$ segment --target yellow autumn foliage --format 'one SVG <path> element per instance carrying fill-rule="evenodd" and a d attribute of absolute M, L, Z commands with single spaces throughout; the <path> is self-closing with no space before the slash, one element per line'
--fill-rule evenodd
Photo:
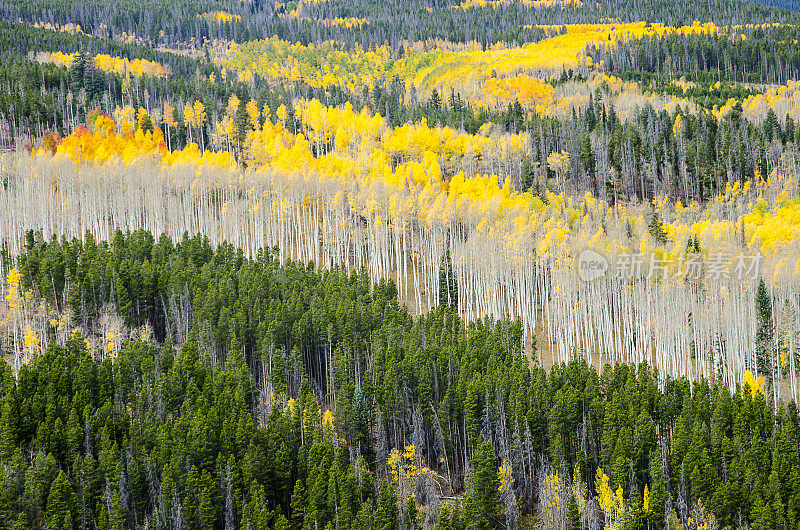
<path fill-rule="evenodd" d="M 496 7 L 518 3 L 525 6 L 535 8 L 557 8 L 564 9 L 568 7 L 580 7 L 583 5 L 581 0 L 464 0 L 458 7 L 465 9 L 491 7 Z"/>
<path fill-rule="evenodd" d="M 147 75 L 164 78 L 168 77 L 171 73 L 168 67 L 161 64 L 160 62 L 141 59 L 130 60 L 126 58 L 116 57 L 105 54 L 99 54 L 93 57 L 94 66 L 100 70 L 107 73 L 114 73 L 123 76 L 130 74 L 137 76 Z M 76 54 L 65 54 L 59 51 L 53 52 L 39 52 L 36 56 L 36 60 L 41 63 L 52 63 L 61 66 L 67 67 L 71 66 L 75 58 Z"/>
<path fill-rule="evenodd" d="M 241 20 L 241 16 L 236 14 L 232 14 L 226 11 L 219 10 L 215 11 L 209 11 L 197 15 L 197 17 L 210 23 L 223 24 L 229 24 L 233 22 L 237 22 Z"/>
<path fill-rule="evenodd" d="M 39 351 L 40 345 L 40 340 L 35 333 L 28 325 L 25 330 L 24 337 L 24 343 L 25 351 L 30 354 L 34 353 Z"/>
<path fill-rule="evenodd" d="M 764 394 L 763 383 L 764 385 L 764 378 L 761 374 L 756 378 L 750 370 L 746 370 L 742 384 L 742 391 L 745 392 L 748 384 L 751 395 L 755 399 L 759 393 L 762 395 Z"/>
<path fill-rule="evenodd" d="M 499 42 L 486 50 L 465 46 L 458 49 L 448 43 L 437 43 L 432 50 L 418 51 L 414 43 L 407 43 L 405 55 L 398 57 L 390 48 L 383 46 L 368 51 L 356 44 L 352 47 L 333 41 L 307 44 L 291 43 L 275 37 L 243 43 L 216 43 L 213 58 L 220 67 L 237 72 L 240 81 L 251 82 L 255 73 L 271 82 L 292 82 L 301 80 L 312 87 L 338 86 L 353 92 L 396 76 L 407 85 L 425 93 L 437 88 L 441 94 L 454 87 L 468 101 L 490 106 L 510 102 L 516 97 L 527 106 L 544 105 L 552 88 L 543 85 L 544 80 L 566 68 L 593 67 L 595 62 L 586 55 L 586 46 L 652 35 L 710 33 L 718 30 L 713 24 L 694 24 L 677 28 L 656 24 L 636 22 L 621 24 L 576 24 L 561 26 L 541 26 L 551 37 L 538 42 L 511 48 Z M 567 0 L 523 0 L 533 6 L 547 7 L 577 5 Z M 364 20 L 344 20 L 320 23 L 348 25 L 363 24 Z"/>
<path fill-rule="evenodd" d="M 226 151 L 213 152 L 209 151 L 201 152 L 197 145 L 193 143 L 181 150 L 171 152 L 167 149 L 162 131 L 157 127 L 147 133 L 140 128 L 131 131 L 128 123 L 121 128 L 109 115 L 101 113 L 90 113 L 90 121 L 87 126 L 80 126 L 71 134 L 63 139 L 55 149 L 55 156 L 69 158 L 74 164 L 100 164 L 114 161 L 129 163 L 142 159 L 159 161 L 167 165 L 182 165 L 211 166 L 230 168 L 236 165 L 235 157 Z M 41 148 L 35 151 L 35 155 L 44 156 L 48 154 L 47 150 Z"/>
<path fill-rule="evenodd" d="M 6 280 L 9 285 L 8 292 L 6 295 L 6 299 L 11 309 L 15 309 L 21 307 L 22 299 L 20 295 L 19 288 L 21 278 L 21 274 L 14 268 L 8 273 Z"/>

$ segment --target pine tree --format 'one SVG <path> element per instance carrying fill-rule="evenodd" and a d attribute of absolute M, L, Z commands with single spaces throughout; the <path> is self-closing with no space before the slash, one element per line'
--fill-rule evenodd
<path fill-rule="evenodd" d="M 766 139 L 771 142 L 775 136 L 781 132 L 780 128 L 780 124 L 776 115 L 773 109 L 769 107 L 769 109 L 763 123 L 762 127 L 763 133 Z"/>
<path fill-rule="evenodd" d="M 84 432 L 79 420 L 77 410 L 73 407 L 70 412 L 70 413 L 67 425 L 67 455 L 69 460 L 73 460 L 82 451 L 84 444 Z"/>
<path fill-rule="evenodd" d="M 462 103 L 461 99 L 460 94 L 456 95 L 454 88 L 451 87 L 449 103 L 451 110 L 454 114 L 459 114 L 462 110 Z"/>
<path fill-rule="evenodd" d="M 575 495 L 570 495 L 568 506 L 567 519 L 567 530 L 581 530 L 581 525 L 580 514 L 577 502 Z"/>
<path fill-rule="evenodd" d="M 9 476 L 9 473 L 4 469 L 0 467 L 0 519 L 4 521 L 12 521 L 17 513 L 17 494 L 15 485 Z"/>
<path fill-rule="evenodd" d="M 456 279 L 453 270 L 449 245 L 442 258 L 439 269 L 439 287 L 438 302 L 440 306 L 458 308 L 458 288 Z"/>
<path fill-rule="evenodd" d="M 475 506 L 475 526 L 481 530 L 487 530 L 501 525 L 500 511 L 501 501 L 498 494 L 500 483 L 498 472 L 498 463 L 491 444 L 484 440 L 478 446 L 471 460 L 473 492 L 472 496 Z"/>
<path fill-rule="evenodd" d="M 273 527 L 274 530 L 288 530 L 289 526 L 288 522 L 286 518 L 283 514 L 278 514 L 275 519 Z"/>
<path fill-rule="evenodd" d="M 442 107 L 442 101 L 436 89 L 433 88 L 430 100 L 430 104 L 431 110 L 437 113 L 441 111 Z"/>
<path fill-rule="evenodd" d="M 207 471 L 203 471 L 203 476 L 201 480 L 203 484 L 201 494 L 200 502 L 198 510 L 198 518 L 200 523 L 200 527 L 206 529 L 211 529 L 216 528 L 217 514 L 217 509 L 218 503 L 216 499 L 215 487 Z"/>
<path fill-rule="evenodd" d="M 4 461 L 9 461 L 13 455 L 16 444 L 16 438 L 18 430 L 17 426 L 19 419 L 19 415 L 14 412 L 11 394 L 7 394 L 3 401 L 2 415 L 0 417 L 0 457 Z"/>
<path fill-rule="evenodd" d="M 80 90 L 84 88 L 84 80 L 87 61 L 87 56 L 83 53 L 80 52 L 75 54 L 73 61 L 68 70 L 70 82 L 70 89 L 75 93 L 79 92 Z"/>
<path fill-rule="evenodd" d="M 523 157 L 521 167 L 521 191 L 528 191 L 532 189 L 536 177 L 535 172 L 535 168 L 530 156 L 527 155 Z"/>
<path fill-rule="evenodd" d="M 795 142 L 795 122 L 791 117 L 787 116 L 785 120 L 786 125 L 785 126 L 784 138 L 786 143 L 791 143 Z"/>
<path fill-rule="evenodd" d="M 398 519 L 399 511 L 397 503 L 397 499 L 393 485 L 382 482 L 379 495 L 379 503 L 374 518 L 375 528 L 381 530 L 397 530 L 398 526 Z"/>
<path fill-rule="evenodd" d="M 353 394 L 352 405 L 353 442 L 357 445 L 366 462 L 372 464 L 375 460 L 374 447 L 371 440 L 370 433 L 370 425 L 369 414 L 362 390 L 360 385 L 357 385 Z"/>
<path fill-rule="evenodd" d="M 84 71 L 84 85 L 86 92 L 87 100 L 91 101 L 92 99 L 101 95 L 105 89 L 104 84 L 104 74 L 96 68 L 93 60 L 87 60 Z"/>
<path fill-rule="evenodd" d="M 436 524 L 433 530 L 452 530 L 451 520 L 451 516 L 450 511 L 448 505 L 445 504 L 440 511 L 438 519 Z"/>
<path fill-rule="evenodd" d="M 246 107 L 244 95 L 242 96 L 236 111 L 234 121 L 234 139 L 237 146 L 237 150 L 241 151 L 243 147 L 249 127 L 249 116 Z"/>
<path fill-rule="evenodd" d="M 419 514 L 414 496 L 412 494 L 408 499 L 406 503 L 406 511 L 405 515 L 406 525 L 407 530 L 414 530 L 419 527 L 417 522 Z"/>
<path fill-rule="evenodd" d="M 371 530 L 374 526 L 372 504 L 369 500 L 362 503 L 360 508 L 356 515 L 352 526 L 353 530 Z"/>
<path fill-rule="evenodd" d="M 661 459 L 657 449 L 653 449 L 650 454 L 650 464 L 649 473 L 651 480 L 652 487 L 650 491 L 647 510 L 645 516 L 650 523 L 652 529 L 660 529 L 664 527 L 665 517 L 664 510 L 669 494 L 667 490 L 662 467 Z"/>
<path fill-rule="evenodd" d="M 28 519 L 25 513 L 21 512 L 18 515 L 14 524 L 11 528 L 14 530 L 29 530 L 31 527 L 28 521 Z"/>
<path fill-rule="evenodd" d="M 774 353 L 774 332 L 771 299 L 764 281 L 761 277 L 758 286 L 755 299 L 757 321 L 755 347 L 756 347 L 756 360 L 758 373 L 763 374 L 771 378 Z"/>
<path fill-rule="evenodd" d="M 596 169 L 596 160 L 592 149 L 591 140 L 588 134 L 586 134 L 582 137 L 579 157 L 581 162 L 581 166 L 592 183 L 594 180 Z"/>
<path fill-rule="evenodd" d="M 185 492 L 182 507 L 183 516 L 191 524 L 197 524 L 198 520 L 198 508 L 200 493 L 200 475 L 197 467 L 193 465 L 190 469 L 186 479 Z"/>
<path fill-rule="evenodd" d="M 271 377 L 273 392 L 277 395 L 283 395 L 287 390 L 286 356 L 282 350 L 278 349 L 272 353 L 272 366 Z M 266 360 L 268 362 L 268 356 Z"/>
<path fill-rule="evenodd" d="M 662 245 L 667 243 L 667 235 L 664 230 L 663 225 L 659 218 L 658 214 L 654 212 L 651 217 L 650 222 L 648 226 L 648 230 L 651 235 L 657 243 Z"/>
<path fill-rule="evenodd" d="M 305 490 L 301 479 L 298 479 L 295 484 L 290 504 L 291 508 L 291 527 L 296 530 L 304 527 L 305 521 L 305 516 L 307 505 Z"/>
<path fill-rule="evenodd" d="M 138 128 L 142 130 L 143 133 L 154 132 L 154 124 L 152 119 L 149 114 L 144 114 L 138 124 Z"/>
<path fill-rule="evenodd" d="M 108 515 L 108 526 L 109 530 L 124 530 L 127 526 L 127 522 L 125 513 L 119 498 L 119 494 L 115 490 L 111 490 L 111 497 L 110 501 L 111 507 L 111 511 Z"/>

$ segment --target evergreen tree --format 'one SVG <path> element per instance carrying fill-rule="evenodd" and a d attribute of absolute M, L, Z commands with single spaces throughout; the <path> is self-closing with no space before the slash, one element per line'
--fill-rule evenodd
<path fill-rule="evenodd" d="M 449 244 L 442 258 L 439 269 L 439 289 L 438 302 L 440 306 L 458 308 L 458 290 L 457 281 L 454 274 L 450 254 Z"/>
<path fill-rule="evenodd" d="M 234 131 L 235 133 L 234 138 L 237 148 L 240 152 L 243 147 L 249 127 L 249 116 L 246 107 L 246 101 L 243 95 L 237 108 L 234 119 Z"/>
<path fill-rule="evenodd" d="M 148 133 L 148 132 L 152 133 L 154 130 L 154 124 L 152 119 L 149 114 L 145 114 L 139 122 L 138 127 L 144 133 Z"/>
<path fill-rule="evenodd" d="M 757 370 L 759 374 L 763 374 L 771 378 L 773 366 L 774 348 L 774 328 L 773 323 L 771 299 L 766 287 L 764 280 L 760 278 L 755 297 L 757 323 L 756 328 L 756 354 Z"/>
<path fill-rule="evenodd" d="M 375 513 L 374 521 L 376 530 L 398 530 L 398 521 L 399 511 L 396 494 L 393 486 L 384 482 L 380 488 L 378 508 Z"/>
<path fill-rule="evenodd" d="M 87 55 L 83 53 L 76 53 L 68 70 L 70 82 L 70 89 L 75 93 L 77 93 L 84 88 L 84 80 L 87 61 Z"/>
<path fill-rule="evenodd" d="M 285 394 L 287 390 L 286 383 L 287 379 L 286 364 L 286 356 L 282 350 L 275 350 L 272 356 L 272 364 L 271 377 L 273 392 L 277 395 Z M 266 360 L 268 363 L 268 358 Z"/>
<path fill-rule="evenodd" d="M 414 530 L 419 528 L 418 522 L 419 512 L 417 508 L 415 499 L 413 495 L 409 497 L 406 503 L 405 517 L 407 530 Z"/>
<path fill-rule="evenodd" d="M 568 506 L 567 517 L 567 530 L 581 530 L 581 523 L 580 514 L 578 506 L 576 499 L 574 495 L 570 495 Z"/>
<path fill-rule="evenodd" d="M 592 149 L 591 140 L 588 134 L 586 134 L 582 137 L 579 157 L 581 162 L 581 166 L 587 176 L 593 183 L 596 172 L 596 161 L 594 153 Z"/>
<path fill-rule="evenodd" d="M 657 213 L 654 212 L 648 225 L 648 230 L 651 235 L 657 243 L 662 245 L 667 243 L 667 235 L 664 230 L 663 225 Z"/>
<path fill-rule="evenodd" d="M 773 109 L 770 107 L 762 124 L 763 133 L 766 139 L 771 142 L 775 136 L 781 132 L 780 128 L 780 124 L 776 115 Z"/>
<path fill-rule="evenodd" d="M 501 501 L 498 494 L 500 483 L 498 473 L 499 466 L 491 444 L 483 440 L 478 446 L 471 459 L 473 493 L 472 497 L 475 507 L 475 527 L 481 530 L 485 530 L 499 526 L 502 522 L 500 517 Z"/>
<path fill-rule="evenodd" d="M 198 508 L 199 514 L 198 518 L 201 528 L 206 528 L 211 529 L 216 528 L 217 516 L 217 510 L 218 502 L 216 498 L 215 488 L 207 471 L 204 471 L 202 481 L 203 483 L 199 507 Z"/>
<path fill-rule="evenodd" d="M 371 431 L 370 426 L 369 414 L 362 390 L 360 385 L 357 385 L 353 394 L 352 403 L 352 414 L 354 442 L 367 463 L 372 463 L 376 460 L 370 434 Z"/>
<path fill-rule="evenodd" d="M 528 191 L 532 189 L 536 178 L 534 165 L 530 157 L 526 155 L 522 160 L 521 171 L 521 191 Z"/>
<path fill-rule="evenodd" d="M 432 111 L 436 113 L 440 112 L 442 108 L 442 101 L 438 91 L 434 88 L 431 95 L 430 102 L 430 106 Z"/>
<path fill-rule="evenodd" d="M 75 513 L 76 501 L 73 490 L 66 475 L 63 470 L 61 470 L 50 488 L 50 492 L 47 503 L 47 528 L 67 529 L 71 529 L 74 525 L 73 513 Z"/>
<path fill-rule="evenodd" d="M 291 499 L 291 527 L 296 530 L 304 527 L 305 521 L 305 515 L 307 507 L 305 489 L 301 480 L 299 478 L 295 484 L 293 493 Z"/>
<path fill-rule="evenodd" d="M 17 517 L 16 520 L 11 528 L 14 530 L 29 530 L 31 527 L 28 521 L 28 519 L 25 513 L 20 512 Z"/>

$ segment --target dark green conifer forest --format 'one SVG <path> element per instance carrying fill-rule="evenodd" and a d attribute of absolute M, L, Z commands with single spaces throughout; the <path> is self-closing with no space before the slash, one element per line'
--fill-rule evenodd
<path fill-rule="evenodd" d="M 536 505 L 569 528 L 603 528 L 603 495 L 620 495 L 618 528 L 663 528 L 701 517 L 721 527 L 794 528 L 800 513 L 799 415 L 795 403 L 767 404 L 763 393 L 747 387 L 733 393 L 713 381 L 667 380 L 660 384 L 649 366 L 606 366 L 599 372 L 580 360 L 546 370 L 531 363 L 523 347 L 519 322 L 483 320 L 466 325 L 446 303 L 430 314 L 412 316 L 399 303 L 393 282 L 372 283 L 363 272 L 336 269 L 318 273 L 311 264 L 279 264 L 268 250 L 251 259 L 227 243 L 214 249 L 200 236 L 174 242 L 145 232 L 117 233 L 112 241 L 46 240 L 31 234 L 19 262 L 23 286 L 55 305 L 70 305 L 75 325 L 93 326 L 112 307 L 133 331 L 118 352 L 98 364 L 88 353 L 85 338 L 71 331 L 64 347 L 52 344 L 16 373 L 4 363 L 0 388 L 0 518 L 5 528 L 500 528 L 521 523 L 519 513 L 531 513 Z M 557 496 L 547 483 L 562 481 Z"/>

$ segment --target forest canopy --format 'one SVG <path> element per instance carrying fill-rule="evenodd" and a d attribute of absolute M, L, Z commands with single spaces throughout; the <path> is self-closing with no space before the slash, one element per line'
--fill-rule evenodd
<path fill-rule="evenodd" d="M 577 0 L 365 0 L 201 1 L 0 0 L 0 467 L 0 527 L 18 529 L 494 529 L 498 528 L 645 529 L 796 528 L 800 515 L 800 180 L 800 15 L 792 2 Z"/>

